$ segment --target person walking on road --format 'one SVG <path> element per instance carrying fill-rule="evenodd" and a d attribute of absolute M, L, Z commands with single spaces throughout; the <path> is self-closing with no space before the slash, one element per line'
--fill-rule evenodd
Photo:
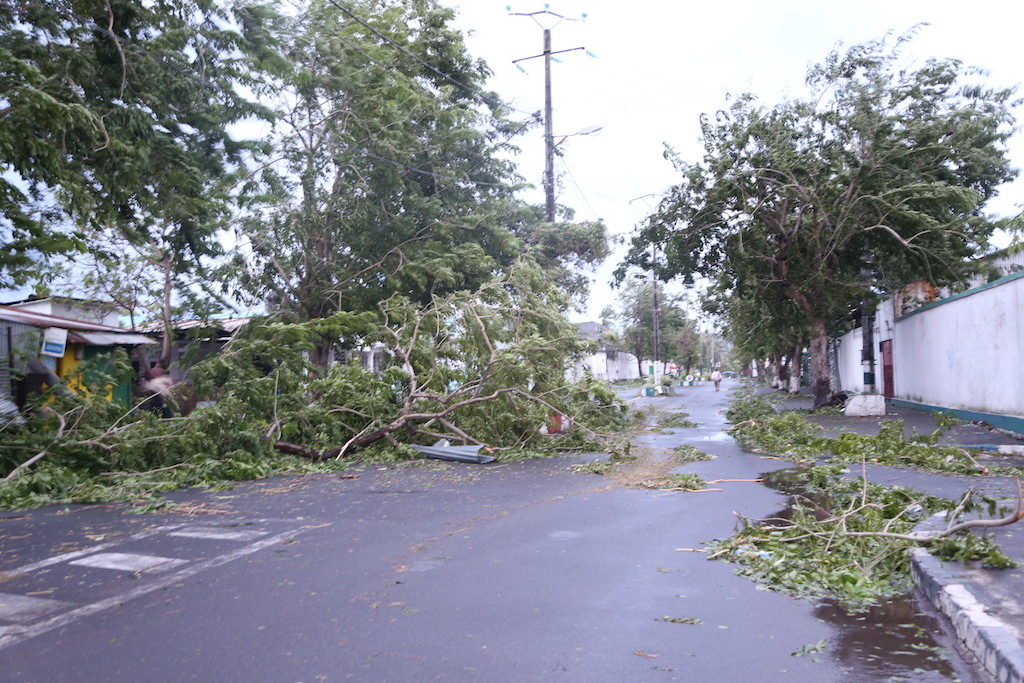
<path fill-rule="evenodd" d="M 715 389 L 718 392 L 723 375 L 719 369 L 716 369 L 711 373 L 711 378 L 714 383 Z"/>

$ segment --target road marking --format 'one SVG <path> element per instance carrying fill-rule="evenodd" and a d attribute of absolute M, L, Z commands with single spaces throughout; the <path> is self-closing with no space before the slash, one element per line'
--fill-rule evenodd
<path fill-rule="evenodd" d="M 175 531 L 168 534 L 169 536 L 193 538 L 217 540 L 250 541 L 267 535 L 267 531 L 228 529 L 230 528 L 214 527 L 192 526 Z"/>
<path fill-rule="evenodd" d="M 57 555 L 4 572 L 0 572 L 0 579 L 5 579 L 14 576 L 24 574 L 90 554 L 124 543 L 143 539 L 162 532 L 177 529 L 183 526 L 182 524 L 174 524 L 155 527 L 114 541 L 98 544 L 82 550 L 65 553 Z"/>
<path fill-rule="evenodd" d="M 15 594 L 0 593 L 0 620 L 17 623 L 26 623 L 53 612 L 70 607 L 71 603 L 55 600 Z"/>
<path fill-rule="evenodd" d="M 166 572 L 189 561 L 181 559 L 130 553 L 99 553 L 69 562 L 70 565 L 108 569 L 133 573 L 149 572 L 153 573 Z"/>
<path fill-rule="evenodd" d="M 63 627 L 77 620 L 125 603 L 133 599 L 172 585 L 200 572 L 217 567 L 283 541 L 291 540 L 304 530 L 292 530 L 264 539 L 211 559 L 193 564 L 179 571 L 164 575 L 119 595 L 83 606 L 29 626 L 0 628 L 0 651 L 4 648 L 55 629 Z"/>

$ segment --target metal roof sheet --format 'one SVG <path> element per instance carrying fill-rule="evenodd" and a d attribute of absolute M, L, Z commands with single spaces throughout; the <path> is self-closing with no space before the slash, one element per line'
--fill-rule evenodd
<path fill-rule="evenodd" d="M 121 331 L 121 328 L 106 325 L 24 310 L 0 304 L 0 319 L 32 325 L 38 327 L 59 327 L 71 330 L 84 330 L 88 331 L 113 332 Z"/>
<path fill-rule="evenodd" d="M 129 345 L 156 344 L 156 341 L 146 336 L 139 334 L 123 332 L 73 332 L 69 337 L 74 341 L 91 345 L 101 346 L 114 345 Z"/>

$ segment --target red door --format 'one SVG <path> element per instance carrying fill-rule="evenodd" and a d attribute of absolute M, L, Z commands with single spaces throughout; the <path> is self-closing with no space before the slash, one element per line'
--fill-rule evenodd
<path fill-rule="evenodd" d="M 893 365 L 892 340 L 887 340 L 880 343 L 882 358 L 883 380 L 883 393 L 886 398 L 893 398 L 894 394 L 894 380 Z"/>

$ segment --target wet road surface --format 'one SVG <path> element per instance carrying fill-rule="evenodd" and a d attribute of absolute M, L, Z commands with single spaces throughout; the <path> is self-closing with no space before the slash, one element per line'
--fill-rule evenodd
<path fill-rule="evenodd" d="M 566 467 L 585 458 L 557 458 L 481 466 L 440 464 L 359 469 L 357 479 L 328 475 L 276 479 L 240 486 L 230 492 L 180 492 L 170 497 L 194 505 L 193 515 L 124 515 L 118 506 L 56 508 L 0 515 L 0 681 L 71 680 L 225 681 L 404 680 L 752 680 L 834 681 L 971 679 L 958 656 L 935 651 L 952 643 L 910 597 L 860 615 L 766 591 L 733 573 L 731 565 L 685 550 L 733 533 L 734 511 L 757 518 L 776 514 L 787 497 L 756 482 L 721 482 L 704 494 L 629 488 L 628 478 L 571 473 Z M 636 474 L 692 471 L 707 479 L 749 479 L 788 465 L 742 453 L 722 430 L 727 394 L 708 387 L 680 389 L 681 396 L 631 400 L 630 406 L 689 412 L 699 426 L 639 435 Z M 676 469 L 669 448 L 686 442 L 718 457 Z M 825 640 L 825 650 L 807 647 Z"/>

